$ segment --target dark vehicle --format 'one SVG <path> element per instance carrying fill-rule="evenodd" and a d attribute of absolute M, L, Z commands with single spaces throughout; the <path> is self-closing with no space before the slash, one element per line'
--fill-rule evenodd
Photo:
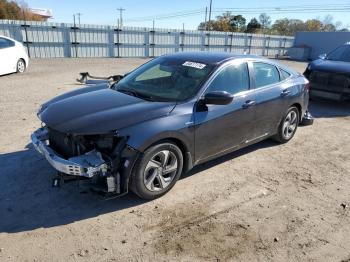
<path fill-rule="evenodd" d="M 326 55 L 327 54 L 320 55 L 319 59 L 314 61 L 310 63 L 304 73 L 305 77 L 309 80 L 311 85 L 310 96 L 315 97 L 325 98 L 335 100 L 350 100 L 350 43 L 341 46 L 337 48 L 333 51 Z"/>
<path fill-rule="evenodd" d="M 44 126 L 32 134 L 32 141 L 37 150 L 42 153 L 53 167 L 62 173 L 79 177 L 91 178 L 92 184 L 106 186 L 102 191 L 110 194 L 119 195 L 127 193 L 129 188 L 141 198 L 152 199 L 161 196 L 172 188 L 182 173 L 186 172 L 196 165 L 273 136 L 280 143 L 288 142 L 294 135 L 300 122 L 307 110 L 309 95 L 309 85 L 304 76 L 285 66 L 269 60 L 255 56 L 237 56 L 226 53 L 178 53 L 157 58 L 143 65 L 110 86 L 106 84 L 83 88 L 57 97 L 42 105 L 38 115 Z"/>

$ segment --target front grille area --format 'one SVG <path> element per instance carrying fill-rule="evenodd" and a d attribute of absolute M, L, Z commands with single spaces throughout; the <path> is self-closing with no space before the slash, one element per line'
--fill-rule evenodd
<path fill-rule="evenodd" d="M 349 92 L 350 81 L 350 77 L 349 76 L 345 74 L 333 73 L 318 71 L 313 71 L 310 75 L 311 88 L 314 89 L 322 90 L 327 91 L 338 93 L 347 92 Z"/>
<path fill-rule="evenodd" d="M 64 133 L 57 131 L 53 129 L 49 128 L 49 143 L 51 148 L 63 157 L 65 158 L 69 158 L 75 156 L 76 156 L 76 146 L 71 137 L 68 135 Z"/>

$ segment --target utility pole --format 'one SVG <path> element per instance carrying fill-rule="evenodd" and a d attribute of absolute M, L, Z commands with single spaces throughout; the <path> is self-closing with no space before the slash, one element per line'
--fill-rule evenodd
<path fill-rule="evenodd" d="M 209 13 L 209 31 L 210 29 L 211 18 L 212 6 L 212 0 L 210 0 Z"/>
<path fill-rule="evenodd" d="M 121 7 L 116 9 L 118 10 L 116 11 L 119 11 L 120 19 L 119 17 L 119 21 L 120 29 L 123 25 L 122 12 L 126 10 Z"/>
<path fill-rule="evenodd" d="M 80 20 L 82 13 L 77 13 L 78 19 L 78 23 L 80 27 L 81 22 L 81 18 Z"/>
<path fill-rule="evenodd" d="M 205 12 L 205 19 L 204 30 L 207 30 L 207 14 L 208 10 L 206 9 L 208 9 L 206 5 Z"/>

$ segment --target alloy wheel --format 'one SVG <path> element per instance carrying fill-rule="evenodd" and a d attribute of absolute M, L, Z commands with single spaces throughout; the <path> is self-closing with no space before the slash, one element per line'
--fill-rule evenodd
<path fill-rule="evenodd" d="M 158 152 L 150 159 L 145 168 L 143 176 L 144 178 L 144 183 L 147 189 L 153 192 L 156 191 L 161 191 L 167 188 L 171 183 L 176 175 L 178 168 L 178 161 L 176 155 L 172 152 L 168 150 L 163 150 Z"/>
<path fill-rule="evenodd" d="M 23 60 L 19 60 L 17 64 L 17 70 L 19 73 L 23 73 L 25 70 L 25 64 Z"/>
<path fill-rule="evenodd" d="M 285 139 L 290 139 L 293 135 L 297 127 L 298 122 L 297 117 L 298 116 L 297 112 L 293 111 L 290 111 L 286 117 L 283 124 L 282 133 Z"/>

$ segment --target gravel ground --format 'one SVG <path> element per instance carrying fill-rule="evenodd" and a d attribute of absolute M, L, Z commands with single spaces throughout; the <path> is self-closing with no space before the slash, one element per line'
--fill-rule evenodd
<path fill-rule="evenodd" d="M 40 124 L 35 114 L 40 104 L 56 95 L 81 87 L 74 83 L 79 71 L 88 71 L 97 75 L 106 75 L 125 72 L 146 61 L 142 59 L 53 59 L 49 60 L 32 60 L 29 70 L 23 75 L 14 74 L 0 77 L 0 261 L 166 261 L 170 260 L 193 261 L 350 261 L 350 105 L 330 102 L 312 102 L 310 108 L 316 119 L 313 126 L 299 128 L 293 140 L 285 145 L 280 145 L 268 140 L 197 167 L 191 172 L 185 175 L 165 197 L 149 202 L 142 201 L 132 194 L 111 201 L 102 201 L 95 195 L 82 191 L 74 182 L 58 189 L 51 187 L 51 179 L 54 171 L 29 143 L 29 136 Z M 287 62 L 301 72 L 306 67 L 303 63 Z"/>

